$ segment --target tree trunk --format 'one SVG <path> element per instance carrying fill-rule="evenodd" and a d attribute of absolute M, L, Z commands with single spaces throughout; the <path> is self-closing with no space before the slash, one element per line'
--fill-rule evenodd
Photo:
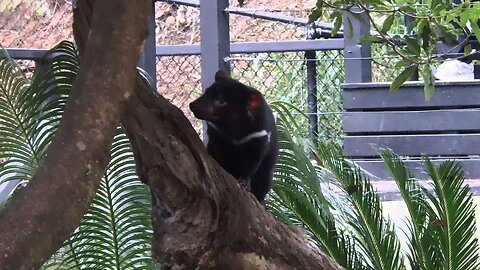
<path fill-rule="evenodd" d="M 137 64 L 141 41 L 145 36 L 149 1 L 119 0 L 115 1 L 97 0 L 94 6 L 87 0 L 80 0 L 80 10 L 74 14 L 76 39 L 82 55 L 81 68 L 58 132 L 43 161 L 29 185 L 15 196 L 14 200 L 0 215 L 0 269 L 36 269 L 56 251 L 79 223 L 92 200 L 108 161 L 108 152 L 119 117 L 132 143 L 139 178 L 150 186 L 152 196 L 153 252 L 156 260 L 174 269 L 340 269 L 331 259 L 313 248 L 266 210 L 209 156 L 198 136 L 182 112 L 162 97 L 154 96 L 152 89 L 134 69 Z"/>
<path fill-rule="evenodd" d="M 37 269 L 58 249 L 79 224 L 82 217 L 90 206 L 109 160 L 109 151 L 113 136 L 124 108 L 126 98 L 132 94 L 136 73 L 135 67 L 138 61 L 142 43 L 147 34 L 147 20 L 151 1 L 113 0 L 96 1 L 91 23 L 92 27 L 81 62 L 79 73 L 73 86 L 58 130 L 45 156 L 29 184 L 15 195 L 12 201 L 0 214 L 0 269 Z"/>
<path fill-rule="evenodd" d="M 153 252 L 156 260 L 167 264 L 174 269 L 341 269 L 330 258 L 312 248 L 307 242 L 267 211 L 251 194 L 240 187 L 235 179 L 223 170 L 208 154 L 203 144 L 187 119 L 180 110 L 162 97 L 156 97 L 147 83 L 138 77 L 135 95 L 130 97 L 122 123 L 131 141 L 137 165 L 137 172 L 141 180 L 150 186 L 152 197 L 152 218 L 154 231 Z"/>

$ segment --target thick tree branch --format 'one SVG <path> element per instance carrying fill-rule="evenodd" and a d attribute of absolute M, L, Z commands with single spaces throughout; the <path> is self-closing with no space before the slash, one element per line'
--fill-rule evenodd
<path fill-rule="evenodd" d="M 211 158 L 189 122 L 180 110 L 161 97 L 156 97 L 152 94 L 151 89 L 142 79 L 138 77 L 136 93 L 130 99 L 122 123 L 132 143 L 137 164 L 137 172 L 141 180 L 148 183 L 151 189 L 153 206 L 152 215 L 154 232 L 153 251 L 157 260 L 171 265 L 175 269 L 340 269 L 331 259 L 311 248 L 305 241 L 276 219 L 259 204 L 252 195 L 239 187 L 236 180 L 228 174 Z"/>
<path fill-rule="evenodd" d="M 109 150 L 114 132 L 124 108 L 125 101 L 132 93 L 141 46 L 147 32 L 146 27 L 151 1 L 134 0 L 99 0 L 95 2 L 92 17 L 92 28 L 86 44 L 78 76 L 71 92 L 60 126 L 54 139 L 30 183 L 16 195 L 8 206 L 0 215 L 0 269 L 37 269 L 57 250 L 79 224 L 82 217 L 91 203 L 109 159 Z"/>

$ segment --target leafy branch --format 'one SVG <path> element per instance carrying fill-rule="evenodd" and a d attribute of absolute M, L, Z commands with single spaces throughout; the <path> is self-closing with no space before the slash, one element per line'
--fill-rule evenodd
<path fill-rule="evenodd" d="M 329 18 L 335 23 L 331 33 L 336 33 L 341 27 L 343 23 L 342 13 L 346 12 L 358 17 L 364 13 L 372 28 L 371 34 L 360 37 L 360 42 L 367 42 L 382 43 L 388 46 L 390 56 L 394 56 L 399 58 L 394 68 L 403 70 L 392 82 L 390 90 L 395 91 L 418 70 L 425 84 L 424 90 L 426 100 L 430 100 L 433 94 L 435 80 L 432 69 L 447 57 L 457 59 L 473 56 L 479 52 L 472 51 L 468 44 L 471 36 L 480 37 L 480 29 L 478 22 L 480 15 L 480 3 L 472 3 L 468 0 L 458 4 L 443 1 L 433 0 L 425 1 L 419 4 L 412 0 L 334 0 L 328 1 L 318 0 L 316 5 L 309 18 L 312 23 L 322 17 L 326 8 L 334 9 Z M 437 47 L 440 41 L 453 46 L 443 51 L 439 51 Z M 456 56 L 456 51 L 463 48 L 465 53 Z M 411 21 L 405 26 L 405 17 L 409 17 Z M 379 17 L 386 17 L 382 22 L 378 22 Z M 346 22 L 345 26 L 348 27 L 351 22 Z M 398 27 L 392 27 L 398 24 L 403 24 Z"/>

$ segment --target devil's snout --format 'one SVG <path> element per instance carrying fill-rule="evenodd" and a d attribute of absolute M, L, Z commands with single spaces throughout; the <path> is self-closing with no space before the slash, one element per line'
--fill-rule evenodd
<path fill-rule="evenodd" d="M 198 100 L 195 100 L 189 104 L 190 109 L 193 113 L 195 117 L 199 119 L 206 120 L 209 118 L 209 114 L 212 113 L 208 111 L 209 107 L 204 101 L 203 103 L 201 99 L 196 99 Z"/>
<path fill-rule="evenodd" d="M 192 112 L 196 112 L 194 111 L 197 110 L 197 104 L 198 104 L 197 100 L 194 101 L 189 104 L 190 111 L 191 110 Z"/>

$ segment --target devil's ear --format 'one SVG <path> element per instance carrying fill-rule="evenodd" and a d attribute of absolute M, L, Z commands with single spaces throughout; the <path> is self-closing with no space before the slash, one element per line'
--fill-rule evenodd
<path fill-rule="evenodd" d="M 247 109 L 250 110 L 255 110 L 259 108 L 262 104 L 262 99 L 263 99 L 262 95 L 259 91 L 255 90 L 249 95 L 247 103 Z"/>
<path fill-rule="evenodd" d="M 219 81 L 224 79 L 229 78 L 229 76 L 226 72 L 222 70 L 218 70 L 215 74 L 215 81 Z"/>

